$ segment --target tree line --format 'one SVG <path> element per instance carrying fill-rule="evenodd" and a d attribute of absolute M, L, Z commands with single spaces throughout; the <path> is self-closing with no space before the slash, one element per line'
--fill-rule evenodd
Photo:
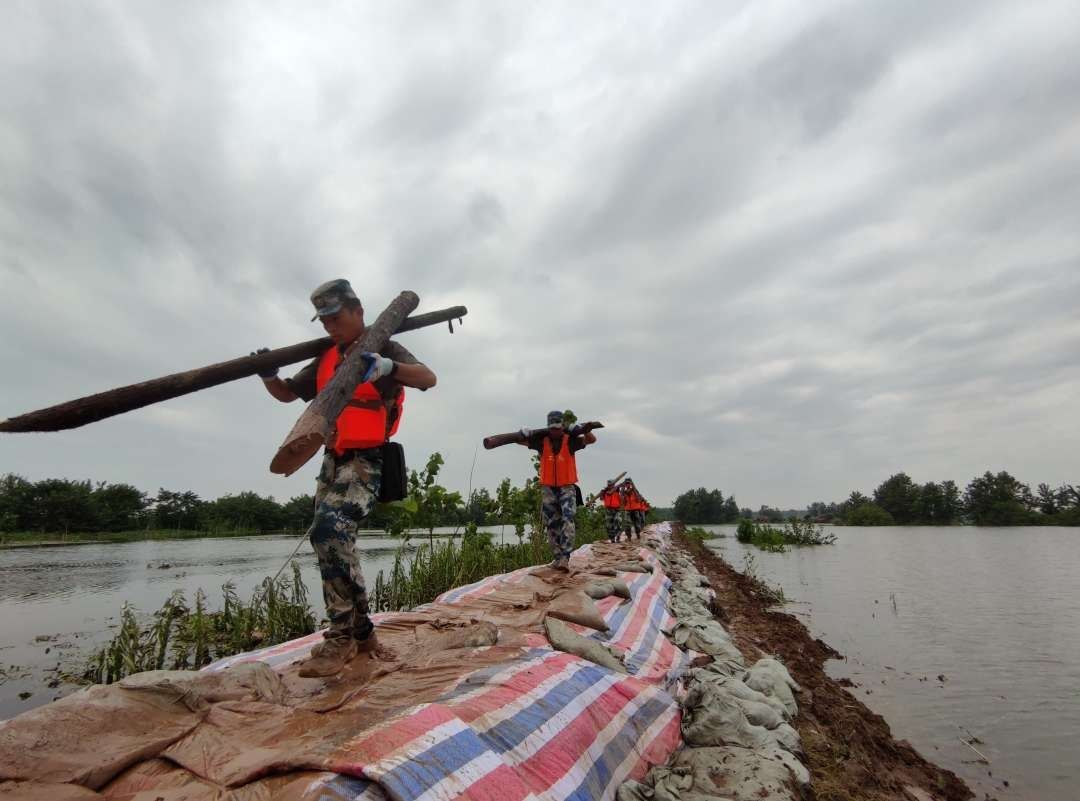
<path fill-rule="evenodd" d="M 1034 490 L 1005 471 L 987 472 L 970 480 L 963 492 L 953 480 L 918 484 L 902 471 L 884 480 L 869 497 L 856 489 L 841 503 L 815 502 L 808 507 L 807 516 L 820 522 L 838 522 L 853 525 L 945 525 L 970 524 L 979 526 L 1080 525 L 1080 485 L 1063 484 L 1056 489 L 1043 482 Z"/>
<path fill-rule="evenodd" d="M 310 494 L 299 495 L 284 502 L 249 491 L 225 495 L 209 501 L 192 491 L 162 489 L 148 494 L 129 484 L 51 478 L 35 482 L 11 473 L 0 477 L 0 532 L 81 533 L 130 532 L 143 530 L 205 532 L 209 534 L 290 530 L 299 531 L 311 525 L 315 498 Z M 534 477 L 519 488 L 504 478 L 493 494 L 486 488 L 475 489 L 466 497 L 439 484 L 437 478 L 444 461 L 440 453 L 431 454 L 423 468 L 409 472 L 409 502 L 378 505 L 365 521 L 365 527 L 399 533 L 404 525 L 416 529 L 468 525 L 485 526 L 508 524 L 525 529 L 539 509 L 540 490 Z"/>

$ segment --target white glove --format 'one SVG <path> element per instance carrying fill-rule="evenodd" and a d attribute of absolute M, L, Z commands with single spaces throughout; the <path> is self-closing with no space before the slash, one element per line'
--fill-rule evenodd
<path fill-rule="evenodd" d="M 532 430 L 528 428 L 522 427 L 519 432 L 522 437 L 527 439 L 532 435 Z"/>
<path fill-rule="evenodd" d="M 396 366 L 393 360 L 375 353 L 365 352 L 360 356 L 368 365 L 360 383 L 372 382 L 392 374 Z"/>

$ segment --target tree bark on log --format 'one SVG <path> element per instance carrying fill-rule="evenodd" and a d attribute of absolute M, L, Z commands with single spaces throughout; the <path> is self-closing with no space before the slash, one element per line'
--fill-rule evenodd
<path fill-rule="evenodd" d="M 289 476 L 302 466 L 325 444 L 330 442 L 336 421 L 348 401 L 352 397 L 365 369 L 362 352 L 378 352 L 384 347 L 392 334 L 396 332 L 409 313 L 417 307 L 420 298 L 412 291 L 403 291 L 365 331 L 343 360 L 331 380 L 304 411 L 271 462 L 270 472 Z"/>
<path fill-rule="evenodd" d="M 247 356 L 110 390 L 23 414 L 0 422 L 0 432 L 58 431 L 75 428 L 126 412 L 225 383 L 255 375 L 260 371 L 316 358 L 334 343 L 328 336 L 281 348 L 253 356 Z M 457 306 L 409 317 L 402 322 L 395 334 L 448 321 L 453 332 L 452 321 L 468 314 L 464 306 Z"/>
<path fill-rule="evenodd" d="M 482 440 L 484 448 L 489 450 L 511 444 L 526 442 L 526 438 L 521 435 L 520 431 L 510 433 L 491 435 Z"/>

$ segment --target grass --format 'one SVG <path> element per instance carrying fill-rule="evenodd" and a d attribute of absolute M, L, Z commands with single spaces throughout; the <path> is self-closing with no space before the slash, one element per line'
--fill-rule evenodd
<path fill-rule="evenodd" d="M 154 615 L 146 627 L 140 624 L 136 610 L 127 602 L 122 607 L 119 630 L 112 640 L 92 657 L 82 673 L 83 680 L 99 683 L 111 683 L 133 673 L 156 669 L 196 669 L 222 657 L 295 638 L 315 631 L 315 620 L 308 602 L 308 592 L 301 578 L 299 564 L 293 561 L 291 578 L 265 579 L 254 592 L 250 601 L 245 605 L 237 595 L 233 584 L 229 581 L 222 587 L 223 603 L 221 611 L 207 611 L 206 595 L 199 589 L 191 607 L 182 592 L 176 591 Z"/>

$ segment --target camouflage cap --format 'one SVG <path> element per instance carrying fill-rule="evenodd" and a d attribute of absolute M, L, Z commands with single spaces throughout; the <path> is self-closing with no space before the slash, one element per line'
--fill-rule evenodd
<path fill-rule="evenodd" d="M 315 308 L 316 313 L 312 321 L 324 316 L 335 314 L 341 310 L 346 300 L 359 300 L 348 280 L 339 278 L 328 281 L 316 288 L 311 294 L 310 299 Z"/>
<path fill-rule="evenodd" d="M 562 411 L 555 410 L 549 412 L 547 415 L 547 423 L 549 427 L 558 426 L 562 426 L 563 424 L 564 416 Z"/>

